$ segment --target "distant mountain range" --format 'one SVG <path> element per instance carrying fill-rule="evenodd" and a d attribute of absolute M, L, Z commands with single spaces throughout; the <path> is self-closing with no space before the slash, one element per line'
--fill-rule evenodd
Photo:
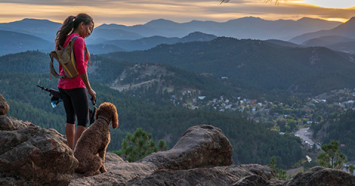
<path fill-rule="evenodd" d="M 351 41 L 355 41 L 355 37 L 354 39 L 342 36 L 336 35 L 332 35 L 328 36 L 323 36 L 307 40 L 302 43 L 302 45 L 307 46 L 323 46 L 325 47 L 339 43 L 342 43 Z"/>
<path fill-rule="evenodd" d="M 102 54 L 119 51 L 125 51 L 146 50 L 155 47 L 161 44 L 170 44 L 190 42 L 197 41 L 209 41 L 214 39 L 218 37 L 210 34 L 206 34 L 199 32 L 193 32 L 195 33 L 191 33 L 186 36 L 181 38 L 175 37 L 168 38 L 166 37 L 159 36 L 155 36 L 133 40 L 114 40 L 108 41 L 104 43 L 92 45 L 88 45 L 88 48 L 95 54 Z"/>
<path fill-rule="evenodd" d="M 326 47 L 331 49 L 348 53 L 352 53 L 355 54 L 355 38 L 354 34 L 355 28 L 355 17 L 353 18 L 352 18 L 348 21 L 332 29 L 328 30 L 322 30 L 320 31 L 303 34 L 292 39 L 290 41 L 294 43 L 297 43 L 303 46 L 321 46 Z"/>
<path fill-rule="evenodd" d="M 355 39 L 355 34 L 354 36 L 355 28 L 355 17 L 353 17 L 345 23 L 341 24 L 334 28 L 330 29 L 326 29 L 319 31 L 307 33 L 297 36 L 291 39 L 290 41 L 296 43 L 300 44 L 307 41 L 308 40 L 317 38 L 321 37 L 330 36 L 341 36 L 350 38 Z"/>
<path fill-rule="evenodd" d="M 348 53 L 352 53 L 355 54 L 355 38 L 350 38 L 342 36 L 330 35 L 332 36 L 324 36 L 308 40 L 302 43 L 302 46 L 309 46 L 307 47 L 314 46 L 321 46 L 329 48 L 335 50 Z"/>
<path fill-rule="evenodd" d="M 287 46 L 286 42 L 251 40 L 240 40 L 222 37 L 211 41 L 202 42 L 179 43 L 171 45 L 160 45 L 154 48 L 145 51 L 125 52 L 120 52 L 104 55 L 102 56 L 134 63 L 153 63 L 166 64 L 170 65 L 198 73 L 208 73 L 213 74 L 218 77 L 228 77 L 231 82 L 236 82 L 237 86 L 245 90 L 270 91 L 275 90 L 314 94 L 318 94 L 332 89 L 348 87 L 349 88 L 354 88 L 355 74 L 355 56 L 335 51 L 322 47 L 303 47 Z"/>
<path fill-rule="evenodd" d="M 47 20 L 33 19 L 23 19 L 23 20 L 7 23 L 0 23 L 0 30 L 9 31 L 26 34 L 35 36 L 54 43 L 55 38 L 58 30 L 61 26 L 61 24 Z"/>
<path fill-rule="evenodd" d="M 102 54 L 120 51 L 125 51 L 144 50 L 149 49 L 161 44 L 173 44 L 181 42 L 202 41 L 209 41 L 216 38 L 216 36 L 199 32 L 195 32 L 181 38 L 176 37 L 170 38 L 160 36 L 156 36 L 144 38 L 133 40 L 109 40 L 105 42 L 98 44 L 88 44 L 87 46 L 91 54 Z M 38 50 L 42 52 L 48 53 L 54 49 L 54 42 L 50 42 L 39 37 L 31 35 L 10 31 L 4 31 L 0 30 L 0 42 L 5 44 L 0 46 L 0 56 L 8 54 L 23 52 L 31 50 Z"/>
<path fill-rule="evenodd" d="M 142 25 L 127 26 L 114 24 L 107 25 L 105 24 L 98 27 L 97 29 L 107 29 L 118 30 L 116 29 L 138 34 L 144 37 L 158 36 L 171 37 L 182 37 L 192 32 L 198 31 L 201 32 L 211 34 L 218 36 L 223 36 L 234 37 L 240 39 L 244 38 L 259 39 L 275 39 L 288 40 L 297 35 L 304 33 L 326 29 L 331 29 L 342 23 L 338 22 L 334 22 L 317 19 L 307 18 L 303 18 L 296 21 L 290 20 L 282 20 L 270 21 L 255 17 L 246 17 L 232 20 L 225 22 L 203 21 L 193 21 L 185 23 L 178 23 L 168 20 L 162 19 L 154 20 Z"/>
<path fill-rule="evenodd" d="M 354 37 L 351 34 L 354 29 L 354 19 L 349 20 L 347 23 L 334 22 L 317 19 L 303 18 L 296 21 L 290 20 L 281 20 L 271 21 L 253 17 L 245 17 L 224 22 L 204 21 L 193 21 L 185 23 L 178 23 L 163 19 L 153 20 L 145 24 L 139 25 L 129 26 L 113 24 L 103 24 L 94 29 L 93 34 L 85 40 L 89 49 L 93 54 L 101 54 L 120 51 L 146 50 L 154 47 L 160 44 L 174 44 L 179 42 L 202 41 L 207 41 L 213 39 L 218 36 L 226 36 L 241 39 L 245 38 L 267 40 L 273 39 L 276 40 L 287 40 L 296 37 L 290 42 L 296 42 L 301 45 L 297 38 L 303 38 L 302 34 L 322 30 L 332 30 L 341 33 L 347 33 L 347 37 Z M 12 38 L 13 43 L 23 43 L 22 46 L 13 46 L 0 50 L 0 55 L 11 53 L 22 52 L 28 50 L 38 50 L 47 52 L 53 49 L 55 36 L 61 24 L 46 20 L 30 19 L 22 19 L 24 20 L 7 23 L 0 23 L 0 31 L 8 31 L 7 33 L 3 32 L 1 34 L 0 42 L 5 44 L 8 37 Z M 16 37 L 8 36 L 10 32 L 16 32 Z M 306 35 L 304 41 L 309 40 L 306 38 L 315 39 Z M 29 39 L 29 36 L 34 36 L 34 38 Z M 34 42 L 25 43 L 30 40 Z M 26 34 L 26 38 L 25 36 L 18 34 Z M 352 49 L 345 48 L 351 51 Z M 294 36 L 301 35 L 297 37 Z"/>
<path fill-rule="evenodd" d="M 287 40 L 304 33 L 334 28 L 342 23 L 340 22 L 328 21 L 319 19 L 307 18 L 303 18 L 296 21 L 292 20 L 280 20 L 272 21 L 254 17 L 245 17 L 224 22 L 204 21 L 194 21 L 183 23 L 178 23 L 168 20 L 161 19 L 153 20 L 145 24 L 139 25 L 129 26 L 113 24 L 105 24 L 98 26 L 87 40 L 88 44 L 97 44 L 100 42 L 108 40 L 133 40 L 145 37 L 157 36 L 170 37 L 183 37 L 193 32 L 197 31 L 218 36 L 224 36 L 240 38 L 263 39 L 278 39 Z M 22 33 L 33 35 L 44 39 L 53 42 L 55 38 L 56 33 L 60 27 L 61 23 L 52 22 L 48 20 L 30 19 L 23 19 L 23 20 L 7 23 L 0 23 L 0 30 L 12 31 Z"/>
<path fill-rule="evenodd" d="M 20 33 L 10 31 L 6 31 L 0 30 L 0 56 L 3 55 L 12 53 L 16 53 L 31 50 L 38 50 L 44 52 L 48 52 L 51 50 L 50 49 L 54 48 L 54 45 L 48 41 L 36 36 Z"/>

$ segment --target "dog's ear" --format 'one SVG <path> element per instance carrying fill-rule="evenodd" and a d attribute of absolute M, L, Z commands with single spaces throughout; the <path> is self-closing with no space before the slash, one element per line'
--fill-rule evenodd
<path fill-rule="evenodd" d="M 105 115 L 106 112 L 109 112 L 109 108 L 111 103 L 105 102 L 101 104 L 100 105 L 96 110 L 95 115 L 95 120 L 97 120 L 99 115 Z"/>
<path fill-rule="evenodd" d="M 111 124 L 112 128 L 118 128 L 119 124 L 118 115 L 116 107 L 113 105 L 113 109 L 114 109 L 112 117 L 112 122 L 111 120 L 112 126 Z"/>

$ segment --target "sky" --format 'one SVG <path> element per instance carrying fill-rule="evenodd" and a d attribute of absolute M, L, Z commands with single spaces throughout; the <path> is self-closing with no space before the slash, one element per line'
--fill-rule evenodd
<path fill-rule="evenodd" d="M 278 0 L 278 3 L 273 0 L 231 0 L 227 3 L 222 3 L 218 0 L 120 0 L 25 0 L 0 0 L 0 23 L 22 20 L 24 18 L 47 19 L 56 22 L 62 23 L 66 17 L 80 13 L 87 13 L 93 17 L 96 26 L 106 23 L 122 24 L 127 26 L 145 23 L 155 19 L 166 19 L 181 23 L 195 20 L 206 21 L 208 20 L 213 21 L 224 22 L 233 19 L 250 16 L 257 17 L 268 20 L 289 19 L 296 20 L 305 17 L 317 18 L 344 22 L 355 16 L 355 0 Z"/>

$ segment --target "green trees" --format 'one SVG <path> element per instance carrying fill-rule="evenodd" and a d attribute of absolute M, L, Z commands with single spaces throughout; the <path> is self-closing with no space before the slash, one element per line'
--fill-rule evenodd
<path fill-rule="evenodd" d="M 130 162 L 133 162 L 139 160 L 152 153 L 158 151 L 158 148 L 157 148 L 155 143 L 152 138 L 152 134 L 150 134 L 146 132 L 141 128 L 137 128 L 135 132 L 133 134 L 127 133 L 126 137 L 123 140 L 121 149 L 115 152 L 117 154 Z M 158 144 L 159 150 L 167 150 L 167 146 L 164 140 L 160 140 Z"/>
<path fill-rule="evenodd" d="M 347 112 L 340 114 L 339 115 L 339 111 L 337 115 L 328 118 L 325 123 L 321 123 L 313 128 L 317 129 L 313 131 L 316 133 L 324 128 L 325 134 L 324 138 L 323 136 L 322 138 L 322 142 L 325 143 L 329 143 L 329 139 L 333 139 L 334 140 L 339 141 L 340 144 L 344 144 L 344 149 L 343 147 L 342 151 L 349 159 L 349 161 L 354 161 L 355 159 L 355 137 L 354 132 L 355 134 L 355 111 L 353 110 L 348 110 Z M 326 126 L 328 127 L 323 127 Z"/>
<path fill-rule="evenodd" d="M 339 147 L 339 142 L 335 141 L 331 141 L 330 144 L 325 144 L 321 147 L 324 152 L 322 152 L 318 155 L 317 159 L 320 166 L 331 168 L 341 169 L 343 168 L 343 164 L 347 161 L 347 159 L 344 154 L 341 153 Z"/>
<path fill-rule="evenodd" d="M 286 171 L 281 169 L 276 168 L 277 164 L 277 161 L 275 156 L 272 156 L 270 161 L 269 166 L 271 168 L 275 171 L 276 175 L 277 178 L 281 179 L 285 179 L 287 178 Z"/>

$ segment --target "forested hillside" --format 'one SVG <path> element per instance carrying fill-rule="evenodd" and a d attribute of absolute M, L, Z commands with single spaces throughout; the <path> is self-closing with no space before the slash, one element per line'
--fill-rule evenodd
<path fill-rule="evenodd" d="M 35 74 L 48 73 L 49 75 L 49 62 L 50 60 L 49 55 L 46 54 L 38 51 L 26 51 L 28 52 L 23 52 L 19 53 L 6 55 L 4 56 L 0 56 L 0 72 L 21 73 L 30 73 L 28 74 L 37 73 Z M 58 63 L 53 66 L 58 66 Z"/>
<path fill-rule="evenodd" d="M 169 102 L 172 96 L 178 99 L 182 98 L 183 96 L 188 97 L 187 92 L 191 93 L 190 97 L 202 95 L 208 98 L 224 96 L 233 97 L 241 94 L 236 82 L 229 82 L 221 79 L 221 78 L 211 74 L 202 75 L 191 72 L 167 65 L 155 64 L 134 64 L 95 56 L 93 59 L 93 65 L 89 72 L 90 77 L 96 81 L 106 85 L 116 90 L 123 92 L 128 95 L 140 97 L 142 99 L 157 103 L 162 102 Z"/>
<path fill-rule="evenodd" d="M 301 142 L 297 137 L 286 135 L 280 135 L 276 132 L 272 131 L 260 123 L 255 123 L 240 116 L 236 113 L 224 113 L 201 111 L 193 111 L 166 105 L 154 105 L 146 103 L 141 99 L 129 97 L 98 83 L 91 79 L 92 85 L 98 96 L 98 104 L 107 101 L 112 102 L 117 106 L 120 117 L 120 127 L 116 130 L 112 130 L 111 136 L 112 140 L 108 150 L 117 150 L 120 146 L 121 141 L 127 132 L 132 132 L 138 127 L 142 128 L 153 135 L 155 139 L 165 139 L 171 148 L 188 127 L 199 124 L 210 124 L 221 128 L 232 143 L 234 148 L 234 161 L 237 163 L 253 163 L 268 164 L 272 156 L 276 156 L 280 168 L 289 168 L 304 157 L 301 147 Z M 1 92 L 8 101 L 11 107 L 8 115 L 23 120 L 27 120 L 46 128 L 54 128 L 63 134 L 65 119 L 63 106 L 61 102 L 56 109 L 52 109 L 50 105 L 50 98 L 47 93 L 35 86 L 38 84 L 51 88 L 56 88 L 56 79 L 49 80 L 48 73 L 44 74 L 38 74 L 12 73 L 9 71 L 0 73 L 0 88 Z M 4 61 L 13 60 L 11 64 L 22 63 L 27 65 L 26 61 L 32 57 L 26 57 L 24 61 L 20 61 L 22 53 L 17 55 L 5 56 L 7 60 L 0 60 L 0 65 L 3 65 Z M 34 56 L 38 55 L 39 62 L 43 56 L 37 52 L 25 54 L 32 56 L 34 61 L 36 61 Z M 33 73 L 40 72 L 31 67 L 27 67 L 21 71 L 27 71 Z M 44 60 L 46 65 L 48 65 L 48 61 Z"/>
<path fill-rule="evenodd" d="M 95 81 L 106 85 L 114 89 L 122 91 L 127 94 L 137 96 L 152 102 L 169 102 L 170 96 L 174 95 L 180 97 L 184 91 L 197 91 L 198 95 L 202 95 L 210 97 L 218 97 L 222 95 L 231 97 L 241 93 L 236 85 L 238 82 L 232 82 L 224 81 L 213 75 L 201 75 L 174 67 L 169 65 L 147 64 L 142 65 L 125 62 L 115 59 L 111 59 L 93 55 L 91 65 L 88 69 L 89 77 Z M 47 73 L 49 78 L 49 55 L 36 51 L 29 51 L 21 53 L 2 56 L 0 58 L 0 72 L 23 73 L 34 73 L 38 74 Z M 58 66 L 58 62 L 54 62 L 54 68 Z"/>
<path fill-rule="evenodd" d="M 345 113 L 340 115 L 339 114 L 335 114 L 331 117 L 325 122 L 318 124 L 312 124 L 312 128 L 314 131 L 314 138 L 316 138 L 324 144 L 328 144 L 332 140 L 340 141 L 338 142 L 343 145 L 341 145 L 341 151 L 347 156 L 348 160 L 353 161 L 355 160 L 355 148 L 351 148 L 355 146 L 355 134 L 354 136 L 355 130 L 355 110 L 350 110 Z"/>
<path fill-rule="evenodd" d="M 307 48 L 282 46 L 268 42 L 257 40 L 239 40 L 231 38 L 225 38 L 221 37 L 209 42 L 199 42 L 183 43 L 172 45 L 160 45 L 152 49 L 144 51 L 128 52 L 120 52 L 104 55 L 102 56 L 128 61 L 134 63 L 156 63 L 173 65 L 173 66 L 199 73 L 210 73 L 220 76 L 226 76 L 232 81 L 238 81 L 244 90 L 255 90 L 264 91 L 276 90 L 317 95 L 330 90 L 347 87 L 350 88 L 354 87 L 355 75 L 354 73 L 355 69 L 354 56 L 338 52 L 333 51 L 329 49 L 320 47 L 313 47 Z"/>

